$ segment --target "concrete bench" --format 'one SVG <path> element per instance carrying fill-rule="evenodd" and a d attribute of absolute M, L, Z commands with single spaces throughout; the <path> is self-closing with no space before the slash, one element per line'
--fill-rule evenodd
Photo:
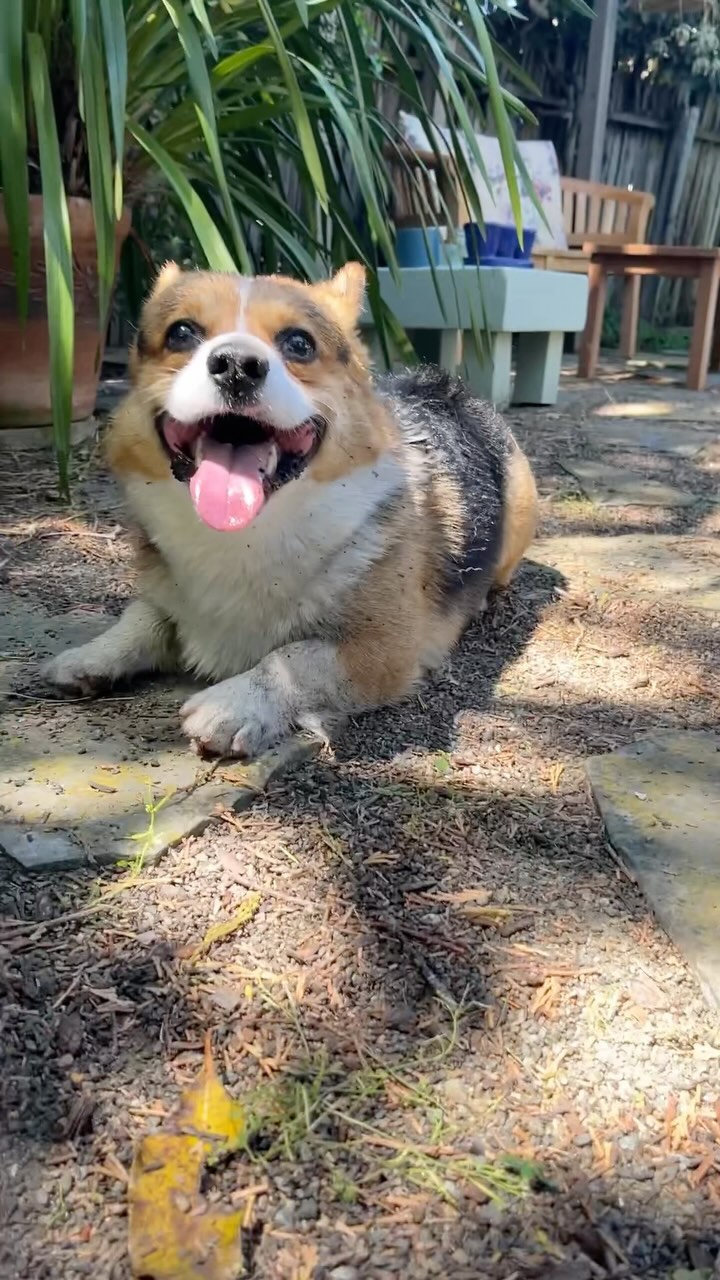
<path fill-rule="evenodd" d="M 381 296 L 414 341 L 419 353 L 446 368 L 460 370 L 474 393 L 501 406 L 513 403 L 547 405 L 557 401 L 564 333 L 584 330 L 589 286 L 585 275 L 517 268 L 458 266 L 442 266 L 432 271 L 430 267 L 403 268 L 397 285 L 386 267 L 377 272 Z M 512 336 L 517 334 L 517 365 L 514 388 L 511 393 Z M 484 330 L 491 349 L 487 357 L 479 348 L 474 334 Z M 376 334 L 369 340 L 377 362 L 382 368 L 383 360 Z M 370 327 L 371 321 L 367 314 L 362 323 Z"/>

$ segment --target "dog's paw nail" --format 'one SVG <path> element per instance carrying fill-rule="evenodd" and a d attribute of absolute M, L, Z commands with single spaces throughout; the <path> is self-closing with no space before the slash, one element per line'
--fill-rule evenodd
<path fill-rule="evenodd" d="M 252 749 L 252 740 L 251 731 L 248 726 L 243 726 L 243 728 L 235 734 L 231 744 L 231 751 L 232 755 L 238 758 L 244 759 L 258 753 L 259 747 Z"/>

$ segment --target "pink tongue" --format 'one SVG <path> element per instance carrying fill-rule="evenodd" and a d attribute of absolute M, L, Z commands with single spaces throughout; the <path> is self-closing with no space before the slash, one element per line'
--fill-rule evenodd
<path fill-rule="evenodd" d="M 238 447 L 205 438 L 202 443 L 202 457 L 189 485 L 190 494 L 198 515 L 208 526 L 220 531 L 233 531 L 246 527 L 260 511 L 265 501 L 263 481 L 274 445 L 270 442 Z"/>

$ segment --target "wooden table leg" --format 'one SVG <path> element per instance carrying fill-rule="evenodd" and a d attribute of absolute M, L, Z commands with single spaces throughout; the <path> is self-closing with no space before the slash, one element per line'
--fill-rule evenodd
<path fill-rule="evenodd" d="M 720 292 L 715 307 L 714 331 L 711 349 L 709 365 L 709 370 L 715 372 L 720 370 Z"/>
<path fill-rule="evenodd" d="M 706 384 L 717 302 L 720 271 L 720 263 L 714 260 L 702 264 L 700 269 L 692 335 L 688 363 L 687 386 L 693 390 L 703 390 Z"/>
<path fill-rule="evenodd" d="M 636 353 L 640 298 L 641 276 L 629 275 L 623 279 L 623 290 L 622 313 L 620 336 L 620 354 L 626 359 L 632 359 Z"/>
<path fill-rule="evenodd" d="M 591 263 L 588 274 L 589 292 L 588 312 L 586 324 L 581 341 L 578 365 L 578 375 L 583 378 L 590 378 L 594 376 L 598 360 L 607 289 L 607 275 L 603 263 Z"/>

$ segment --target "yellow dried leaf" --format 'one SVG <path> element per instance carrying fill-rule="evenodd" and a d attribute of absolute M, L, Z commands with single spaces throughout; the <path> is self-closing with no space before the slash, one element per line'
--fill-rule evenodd
<path fill-rule="evenodd" d="M 561 778 L 565 770 L 565 764 L 557 762 L 551 766 L 550 773 L 550 785 L 553 792 L 557 792 Z"/>
<path fill-rule="evenodd" d="M 228 1212 L 207 1206 L 199 1195 L 203 1168 L 208 1161 L 237 1148 L 242 1142 L 245 1128 L 243 1108 L 225 1091 L 215 1069 L 208 1036 L 203 1068 L 196 1082 L 184 1093 L 167 1129 L 145 1136 L 136 1149 L 129 1180 L 129 1251 L 133 1274 L 146 1280 L 237 1280 L 243 1271 L 241 1230 L 244 1219 L 244 1210 Z"/>
<path fill-rule="evenodd" d="M 216 1156 L 223 1152 L 237 1149 L 242 1143 L 245 1127 L 244 1111 L 241 1105 L 228 1094 L 218 1076 L 213 1060 L 208 1036 L 205 1047 L 205 1061 L 200 1075 L 193 1085 L 183 1094 L 174 1117 L 174 1130 L 208 1141 L 212 1149 L 208 1154 Z"/>
<path fill-rule="evenodd" d="M 234 915 L 227 920 L 218 922 L 210 927 L 201 941 L 196 947 L 184 948 L 180 951 L 181 956 L 185 954 L 188 959 L 196 959 L 205 954 L 214 944 L 227 938 L 253 919 L 261 904 L 261 894 L 253 892 L 247 895 Z"/>

